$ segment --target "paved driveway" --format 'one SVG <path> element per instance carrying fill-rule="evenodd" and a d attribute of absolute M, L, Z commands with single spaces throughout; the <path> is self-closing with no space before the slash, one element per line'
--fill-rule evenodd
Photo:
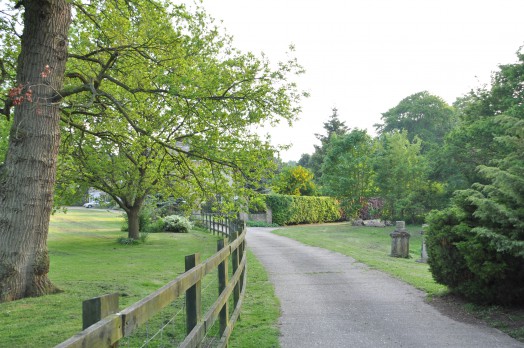
<path fill-rule="evenodd" d="M 267 270 L 281 304 L 282 314 L 280 319 L 282 347 L 374 347 L 458 347 L 492 348 L 524 347 L 522 343 L 493 328 L 458 322 L 443 315 L 424 301 L 424 293 L 379 271 L 375 271 L 349 257 L 323 249 L 304 245 L 296 241 L 270 233 L 268 228 L 248 228 L 248 245 Z"/>

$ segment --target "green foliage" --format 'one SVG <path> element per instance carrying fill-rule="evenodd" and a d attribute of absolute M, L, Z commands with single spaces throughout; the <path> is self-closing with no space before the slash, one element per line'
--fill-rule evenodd
<path fill-rule="evenodd" d="M 278 149 L 254 131 L 257 125 L 281 121 L 292 122 L 300 109 L 299 101 L 306 95 L 297 89 L 293 76 L 302 74 L 303 69 L 292 56 L 286 61 L 273 64 L 266 57 L 241 52 L 234 47 L 232 41 L 200 7 L 193 10 L 163 1 L 136 1 L 129 7 L 127 1 L 97 1 L 82 2 L 82 11 L 77 11 L 70 39 L 71 49 L 64 85 L 62 155 L 60 166 L 63 182 L 82 182 L 108 193 L 126 211 L 136 211 L 149 195 L 183 197 L 187 202 L 187 209 L 208 198 L 209 193 L 220 195 L 222 204 L 232 206 L 235 197 L 244 196 L 249 183 L 259 182 L 274 170 L 273 158 Z"/>
<path fill-rule="evenodd" d="M 319 184 L 323 174 L 322 167 L 326 153 L 326 148 L 332 136 L 338 135 L 339 136 L 344 135 L 349 130 L 344 121 L 340 121 L 337 108 L 332 108 L 332 114 L 329 118 L 328 121 L 324 122 L 323 127 L 326 132 L 326 135 L 320 134 L 315 134 L 316 138 L 322 143 L 319 145 L 314 145 L 315 150 L 312 155 L 303 155 L 299 162 L 300 165 L 309 169 L 313 172 L 315 181 Z"/>
<path fill-rule="evenodd" d="M 407 97 L 401 101 L 393 108 L 382 114 L 382 118 L 383 124 L 375 125 L 379 134 L 387 133 L 393 131 L 407 131 L 408 137 L 411 143 L 417 137 L 423 140 L 422 152 L 425 153 L 431 149 L 439 146 L 443 143 L 445 135 L 455 126 L 457 122 L 455 113 L 453 107 L 449 106 L 442 98 L 430 94 L 426 90 Z"/>
<path fill-rule="evenodd" d="M 124 237 L 121 237 L 117 238 L 117 243 L 123 245 L 136 245 L 140 244 L 140 240 L 135 239 L 131 238 Z"/>
<path fill-rule="evenodd" d="M 170 215 L 172 216 L 167 216 L 163 218 L 164 226 L 164 231 L 168 232 L 183 233 L 187 233 L 191 230 L 193 226 L 190 220 L 182 216 L 174 215 Z"/>
<path fill-rule="evenodd" d="M 251 227 L 279 227 L 279 225 L 275 223 L 269 223 L 262 221 L 257 221 L 249 220 L 246 222 L 246 226 Z"/>
<path fill-rule="evenodd" d="M 299 196 L 277 195 L 268 195 L 266 199 L 267 206 L 271 208 L 273 216 L 273 222 L 279 225 L 309 223 L 315 223 L 339 221 L 342 217 L 338 201 L 329 197 L 313 197 Z"/>
<path fill-rule="evenodd" d="M 293 202 L 292 196 L 284 195 L 266 195 L 266 203 L 268 207 L 272 210 L 272 221 L 280 225 L 284 225 L 291 219 L 292 213 L 291 207 Z"/>
<path fill-rule="evenodd" d="M 257 195 L 249 199 L 248 205 L 248 209 L 250 213 L 263 213 L 267 211 L 267 206 L 265 196 L 261 195 Z"/>
<path fill-rule="evenodd" d="M 285 166 L 273 181 L 273 188 L 275 192 L 286 195 L 303 196 L 311 196 L 315 194 L 316 188 L 313 182 L 313 173 L 309 170 L 301 166 Z"/>
<path fill-rule="evenodd" d="M 9 133 L 11 128 L 12 122 L 13 121 L 8 121 L 2 118 L 0 118 L 0 165 L 4 162 L 7 151 L 9 139 Z"/>
<path fill-rule="evenodd" d="M 406 220 L 412 222 L 422 222 L 426 213 L 433 208 L 438 208 L 439 198 L 443 191 L 442 186 L 429 180 L 427 163 L 425 158 L 420 154 L 421 148 L 421 140 L 416 137 L 413 143 L 409 141 L 407 131 L 384 134 L 379 138 L 374 163 L 376 178 L 376 185 L 379 190 L 378 194 L 384 201 L 383 218 L 391 220 Z"/>
<path fill-rule="evenodd" d="M 524 294 L 524 271 L 522 267 L 524 260 L 524 242 L 515 238 L 509 238 L 506 234 L 496 232 L 485 227 L 471 227 L 479 225 L 480 221 L 475 217 L 478 207 L 474 202 L 485 199 L 477 190 L 471 190 L 457 191 L 453 206 L 442 211 L 434 211 L 428 217 L 429 226 L 426 241 L 428 249 L 430 269 L 436 281 L 449 287 L 454 291 L 477 303 L 491 303 L 508 304 L 522 302 Z"/>
<path fill-rule="evenodd" d="M 488 144 L 476 143 L 472 144 L 484 153 L 492 153 L 492 158 L 483 158 L 484 164 L 477 166 L 478 174 L 482 180 L 473 184 L 470 189 L 457 191 L 451 207 L 441 212 L 433 213 L 430 218 L 430 232 L 428 250 L 435 279 L 475 302 L 504 304 L 517 303 L 524 303 L 524 133 L 524 111 L 522 107 L 524 99 L 521 86 L 524 79 L 524 55 L 519 53 L 520 64 L 501 66 L 501 71 L 494 74 L 492 90 L 482 90 L 475 95 L 475 102 L 467 104 L 468 113 L 463 119 L 473 127 L 492 123 L 491 131 L 492 141 Z M 440 262 L 439 255 L 452 255 L 453 259 L 445 258 Z M 481 113 L 475 119 L 473 112 Z M 452 237 L 452 243 L 446 243 Z"/>
<path fill-rule="evenodd" d="M 375 188 L 374 183 L 373 158 L 374 144 L 372 139 L 365 130 L 354 129 L 349 133 L 339 136 L 334 135 L 331 139 L 327 146 L 327 150 L 322 167 L 322 190 L 325 195 L 336 197 L 340 200 L 342 207 L 347 218 L 353 218 L 357 217 L 359 210 L 363 207 L 361 203 L 367 201 L 367 199 L 374 195 Z"/>

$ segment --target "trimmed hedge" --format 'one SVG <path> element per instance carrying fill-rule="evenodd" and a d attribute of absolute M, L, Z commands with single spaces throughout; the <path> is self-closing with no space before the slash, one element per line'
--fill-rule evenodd
<path fill-rule="evenodd" d="M 342 216 L 339 203 L 336 199 L 329 197 L 295 196 L 285 195 L 268 195 L 266 198 L 266 204 L 272 211 L 273 222 L 279 225 L 283 225 L 309 223 L 318 223 L 339 221 Z"/>

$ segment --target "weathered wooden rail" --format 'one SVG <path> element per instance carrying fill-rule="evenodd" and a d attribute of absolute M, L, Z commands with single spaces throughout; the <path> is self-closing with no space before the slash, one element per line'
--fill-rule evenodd
<path fill-rule="evenodd" d="M 186 272 L 182 274 L 145 298 L 118 312 L 118 296 L 114 294 L 92 299 L 84 302 L 84 330 L 54 348 L 77 347 L 116 347 L 121 339 L 129 336 L 139 327 L 151 319 L 164 308 L 185 294 L 186 328 L 186 337 L 178 347 L 198 347 L 214 323 L 219 319 L 219 328 L 220 340 L 217 347 L 225 347 L 240 313 L 246 286 L 246 230 L 244 222 L 228 221 L 227 239 L 218 240 L 216 253 L 203 262 L 200 262 L 200 253 L 186 256 Z M 202 292 L 201 283 L 203 278 L 216 269 L 218 273 L 218 280 L 219 296 L 202 317 Z M 229 318 L 229 301 L 232 295 L 234 310 Z M 232 268 L 231 277 L 229 277 L 228 266 L 231 261 Z M 221 233 L 226 234 L 221 227 Z"/>

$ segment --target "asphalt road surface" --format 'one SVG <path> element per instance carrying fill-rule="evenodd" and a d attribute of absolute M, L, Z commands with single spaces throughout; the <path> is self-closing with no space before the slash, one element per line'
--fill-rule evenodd
<path fill-rule="evenodd" d="M 274 235 L 266 228 L 249 228 L 247 238 L 249 247 L 266 268 L 281 304 L 282 314 L 280 320 L 281 332 L 280 343 L 283 348 L 326 347 L 417 347 L 495 348 L 524 347 L 524 344 L 495 329 L 482 325 L 475 325 L 459 322 L 445 316 L 424 301 L 425 293 L 381 272 L 373 270 L 349 257 L 323 249 L 307 246 L 291 239 Z"/>

